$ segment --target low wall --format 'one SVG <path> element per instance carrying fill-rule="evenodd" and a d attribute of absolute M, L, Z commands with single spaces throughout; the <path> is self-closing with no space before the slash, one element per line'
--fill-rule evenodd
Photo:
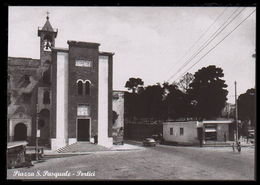
<path fill-rule="evenodd" d="M 161 124 L 125 124 L 124 133 L 124 139 L 135 140 L 143 140 L 148 137 L 152 137 L 150 136 L 162 133 L 161 134 L 163 133 L 163 125 Z"/>

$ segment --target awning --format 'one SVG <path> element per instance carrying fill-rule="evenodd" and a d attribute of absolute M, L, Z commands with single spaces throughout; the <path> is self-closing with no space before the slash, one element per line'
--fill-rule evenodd
<path fill-rule="evenodd" d="M 205 128 L 205 132 L 217 132 L 216 128 Z"/>

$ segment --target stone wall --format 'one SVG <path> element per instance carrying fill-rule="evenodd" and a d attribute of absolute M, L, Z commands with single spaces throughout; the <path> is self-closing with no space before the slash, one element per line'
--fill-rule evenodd
<path fill-rule="evenodd" d="M 152 137 L 150 136 L 162 133 L 161 134 L 163 133 L 163 125 L 161 124 L 125 124 L 124 129 L 124 139 L 136 140 L 140 140 L 141 141 L 148 137 Z"/>

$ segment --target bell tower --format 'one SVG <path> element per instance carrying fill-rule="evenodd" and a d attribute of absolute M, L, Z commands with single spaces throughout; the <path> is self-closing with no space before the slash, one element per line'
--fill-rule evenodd
<path fill-rule="evenodd" d="M 55 38 L 56 38 L 58 33 L 58 29 L 53 29 L 49 21 L 49 12 L 47 11 L 46 21 L 43 27 L 38 27 L 38 35 L 40 38 L 40 54 L 41 66 L 43 66 L 47 61 L 47 63 L 51 63 L 51 56 L 52 58 L 51 52 L 53 47 L 55 47 Z"/>

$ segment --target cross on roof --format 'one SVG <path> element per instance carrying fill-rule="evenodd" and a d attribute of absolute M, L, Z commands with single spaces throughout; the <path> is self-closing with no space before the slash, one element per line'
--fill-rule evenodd
<path fill-rule="evenodd" d="M 47 15 L 47 19 L 49 19 L 49 16 L 50 12 L 49 14 L 48 9 L 46 13 Z"/>

